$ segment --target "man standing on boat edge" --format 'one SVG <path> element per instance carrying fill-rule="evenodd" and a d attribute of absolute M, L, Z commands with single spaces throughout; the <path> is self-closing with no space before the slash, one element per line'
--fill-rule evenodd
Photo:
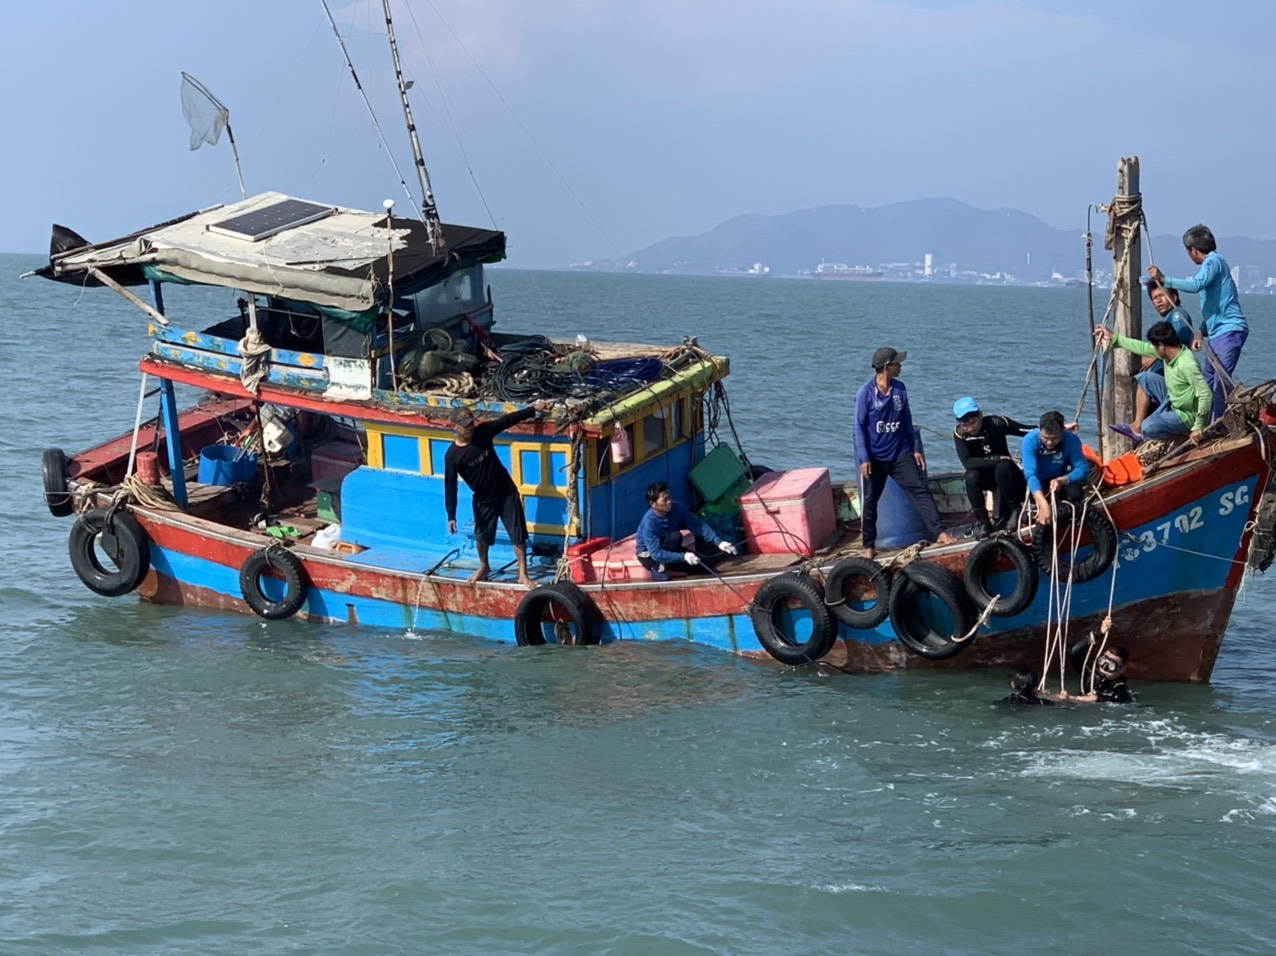
<path fill-rule="evenodd" d="M 944 531 L 939 514 L 924 477 L 925 459 L 916 446 L 915 434 L 905 386 L 897 379 L 908 353 L 885 347 L 874 351 L 871 364 L 876 374 L 857 391 L 855 413 L 856 456 L 861 478 L 863 503 L 861 521 L 864 551 L 867 557 L 875 558 L 876 550 L 878 502 L 889 476 L 910 497 L 931 539 L 941 544 L 951 544 L 954 540 Z"/>
<path fill-rule="evenodd" d="M 479 567 L 469 579 L 472 584 L 485 579 L 490 572 L 488 552 L 495 539 L 498 518 L 504 526 L 513 546 L 517 561 L 519 582 L 527 587 L 533 586 L 528 574 L 526 552 L 528 534 L 522 501 L 512 478 L 495 452 L 494 439 L 501 432 L 548 409 L 549 402 L 539 401 L 526 408 L 480 424 L 469 410 L 462 411 L 454 422 L 455 438 L 445 455 L 445 504 L 450 534 L 456 534 L 457 480 L 458 474 L 472 491 L 475 542 L 479 558 Z"/>
<path fill-rule="evenodd" d="M 1182 279 L 1166 276 L 1157 265 L 1149 265 L 1147 272 L 1152 281 L 1159 282 L 1167 289 L 1200 294 L 1201 329 L 1192 345 L 1194 352 L 1206 348 L 1207 358 L 1203 370 L 1213 396 L 1213 420 L 1221 417 L 1226 409 L 1226 395 L 1232 385 L 1231 379 L 1248 336 L 1249 327 L 1239 303 L 1238 292 L 1226 261 L 1218 254 L 1215 238 L 1208 227 L 1198 224 L 1188 229 L 1183 236 L 1183 243 L 1188 256 L 1199 269 L 1195 277 Z"/>

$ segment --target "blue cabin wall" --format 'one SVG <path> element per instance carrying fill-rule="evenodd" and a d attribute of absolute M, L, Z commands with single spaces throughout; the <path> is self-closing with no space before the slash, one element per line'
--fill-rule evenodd
<path fill-rule="evenodd" d="M 653 482 L 662 481 L 667 483 L 675 500 L 691 508 L 695 506 L 694 491 L 687 476 L 694 464 L 703 457 L 705 441 L 703 433 L 698 433 L 694 437 L 615 476 L 590 488 L 585 496 L 585 510 L 589 537 L 609 537 L 615 540 L 632 535 L 648 508 L 645 496 L 647 487 Z"/>

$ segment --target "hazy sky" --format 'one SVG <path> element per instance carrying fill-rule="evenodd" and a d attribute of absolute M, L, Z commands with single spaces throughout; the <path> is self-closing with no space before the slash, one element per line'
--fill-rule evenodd
<path fill-rule="evenodd" d="M 1276 238 L 1276 191 L 1268 187 L 1276 149 L 1274 49 L 1276 5 L 1269 0 L 1123 2 L 1119 0 L 628 0 L 394 0 L 396 28 L 438 204 L 445 221 L 498 226 L 509 233 L 511 265 L 537 267 L 622 255 L 669 236 L 700 233 L 737 214 L 785 212 L 827 204 L 875 206 L 918 197 L 951 196 L 981 208 L 1016 207 L 1064 229 L 1083 225 L 1087 203 L 1110 199 L 1120 156 L 1141 157 L 1146 212 L 1154 233 L 1176 233 L 1201 220 L 1220 234 Z M 387 196 L 407 204 L 351 80 L 318 0 L 118 0 L 8 3 L 0 82 L 6 136 L 0 167 L 8 203 L 0 228 L 0 251 L 43 252 L 53 220 L 98 241 L 239 195 L 227 143 L 190 152 L 179 100 L 180 71 L 194 74 L 229 106 L 250 193 L 272 188 L 306 198 L 376 209 Z M 400 166 L 416 189 L 377 3 L 329 0 Z"/>

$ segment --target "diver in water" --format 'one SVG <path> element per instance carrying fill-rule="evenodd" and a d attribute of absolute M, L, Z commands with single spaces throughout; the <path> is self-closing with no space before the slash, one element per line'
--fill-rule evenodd
<path fill-rule="evenodd" d="M 1125 672 L 1129 659 L 1128 651 L 1123 646 L 1111 644 L 1105 646 L 1094 663 L 1092 672 L 1084 661 L 1098 641 L 1093 631 L 1089 636 L 1076 644 L 1069 655 L 1076 661 L 1080 657 L 1084 686 L 1087 678 L 1093 673 L 1093 687 L 1090 692 L 1079 695 L 1069 695 L 1065 690 L 1053 699 L 1066 701 L 1087 703 L 1100 702 L 1128 704 L 1135 703 L 1135 698 L 1128 685 Z M 1107 615 L 1100 625 L 1099 632 L 1106 640 L 1112 626 L 1112 619 Z"/>
<path fill-rule="evenodd" d="M 1010 683 L 1012 693 L 996 702 L 1000 705 L 1015 708 L 1044 705 L 1048 706 L 1052 705 L 1053 701 L 1037 694 L 1038 676 L 1034 670 L 1020 670 L 1015 674 Z"/>

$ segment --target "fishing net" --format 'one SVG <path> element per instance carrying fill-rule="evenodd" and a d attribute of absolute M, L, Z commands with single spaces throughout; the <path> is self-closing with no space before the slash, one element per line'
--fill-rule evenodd
<path fill-rule="evenodd" d="M 229 120 L 229 110 L 197 80 L 182 72 L 181 101 L 183 115 L 191 129 L 190 150 L 196 150 L 205 144 L 216 145 Z"/>

